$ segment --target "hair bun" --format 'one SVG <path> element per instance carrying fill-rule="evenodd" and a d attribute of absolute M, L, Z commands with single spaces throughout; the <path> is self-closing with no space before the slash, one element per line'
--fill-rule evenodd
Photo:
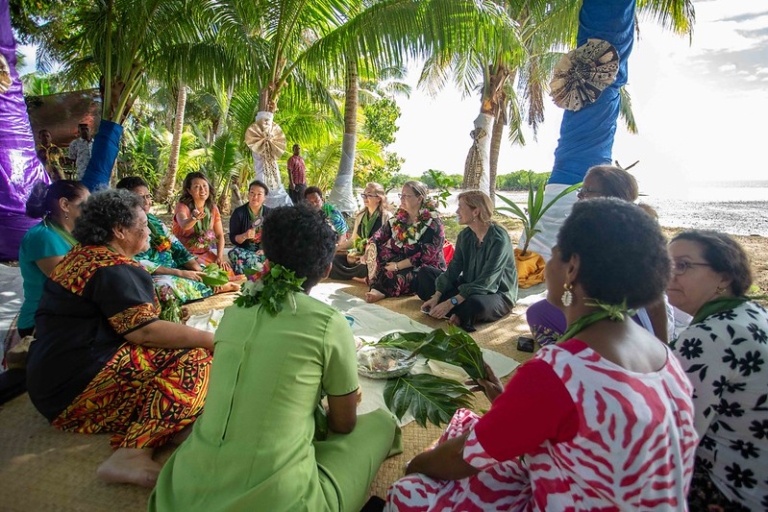
<path fill-rule="evenodd" d="M 45 216 L 47 212 L 46 203 L 47 194 L 49 189 L 49 185 L 42 181 L 38 181 L 33 186 L 25 206 L 25 211 L 27 216 L 33 218 L 41 218 Z"/>

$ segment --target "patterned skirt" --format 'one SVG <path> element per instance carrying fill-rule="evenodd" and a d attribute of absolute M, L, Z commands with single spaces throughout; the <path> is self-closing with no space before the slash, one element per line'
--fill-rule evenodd
<path fill-rule="evenodd" d="M 163 445 L 176 433 L 193 423 L 202 411 L 207 393 L 212 354 L 204 349 L 176 349 L 146 348 L 130 343 L 125 343 L 78 397 L 52 422 L 53 426 L 62 430 L 86 434 L 108 432 L 114 433 L 110 441 L 113 448 L 149 448 Z"/>
<path fill-rule="evenodd" d="M 236 275 L 240 275 L 244 274 L 245 269 L 252 269 L 256 267 L 256 265 L 264 262 L 266 258 L 263 253 L 259 253 L 240 247 L 235 247 L 229 251 L 228 256 L 233 270 Z"/>
<path fill-rule="evenodd" d="M 176 296 L 180 303 L 183 304 L 211 296 L 215 291 L 210 287 L 201 282 L 177 276 L 165 275 L 152 275 L 153 282 L 159 297 L 168 297 L 171 293 Z"/>

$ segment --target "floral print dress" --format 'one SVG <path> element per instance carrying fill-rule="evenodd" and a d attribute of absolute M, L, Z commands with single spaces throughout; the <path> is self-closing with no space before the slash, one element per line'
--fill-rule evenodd
<path fill-rule="evenodd" d="M 695 428 L 702 439 L 696 451 L 696 470 L 689 500 L 690 510 L 705 510 L 711 505 L 719 505 L 725 510 L 768 510 L 768 356 L 768 311 L 757 303 L 747 301 L 736 307 L 715 313 L 686 328 L 671 345 L 694 387 Z"/>
<path fill-rule="evenodd" d="M 214 205 L 212 210 L 206 209 L 206 217 L 209 222 L 198 222 L 191 228 L 185 230 L 181 228 L 176 219 L 180 213 L 187 217 L 191 217 L 192 213 L 188 206 L 180 202 L 176 208 L 174 215 L 172 232 L 178 239 L 190 252 L 196 256 L 200 265 L 204 266 L 217 261 L 217 238 L 213 227 L 222 220 L 218 208 Z"/>
<path fill-rule="evenodd" d="M 212 295 L 215 290 L 201 282 L 177 276 L 152 274 L 160 267 L 176 269 L 181 268 L 191 260 L 195 258 L 173 234 L 161 220 L 152 214 L 147 214 L 148 224 L 150 231 L 150 248 L 146 251 L 134 256 L 134 260 L 141 264 L 152 275 L 154 286 L 160 300 L 166 300 L 172 294 L 182 303 L 198 300 Z"/>
<path fill-rule="evenodd" d="M 401 209 L 375 233 L 371 240 L 376 248 L 376 269 L 370 283 L 371 289 L 376 289 L 388 297 L 414 294 L 418 288 L 417 278 L 419 267 L 430 266 L 446 271 L 446 266 L 443 251 L 445 237 L 443 224 L 436 210 L 429 205 L 420 211 L 417 221 L 412 224 L 407 224 L 407 212 Z M 387 271 L 386 264 L 390 262 L 398 262 L 408 258 L 412 266 L 395 272 Z"/>

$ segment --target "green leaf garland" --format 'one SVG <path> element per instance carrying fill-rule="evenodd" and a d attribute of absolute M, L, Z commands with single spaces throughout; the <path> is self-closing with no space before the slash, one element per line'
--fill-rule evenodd
<path fill-rule="evenodd" d="M 237 306 L 246 308 L 261 305 L 272 317 L 282 310 L 285 301 L 293 298 L 292 293 L 303 292 L 303 284 L 306 278 L 296 277 L 295 272 L 279 264 L 272 265 L 266 260 L 259 269 L 247 269 L 245 273 L 249 279 L 241 286 L 241 295 L 233 301 Z M 295 310 L 295 301 L 293 305 Z"/>

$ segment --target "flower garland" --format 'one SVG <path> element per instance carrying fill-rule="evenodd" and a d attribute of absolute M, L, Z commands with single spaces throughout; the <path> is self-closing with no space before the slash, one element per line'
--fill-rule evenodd
<path fill-rule="evenodd" d="M 408 213 L 402 208 L 398 210 L 390 222 L 392 230 L 392 236 L 396 244 L 400 247 L 407 245 L 413 245 L 417 243 L 425 232 L 430 226 L 433 220 L 439 216 L 434 203 L 431 199 L 427 199 L 420 210 L 416 220 L 413 224 L 408 224 Z"/>
<path fill-rule="evenodd" d="M 598 308 L 598 311 L 581 316 L 576 321 L 572 323 L 561 337 L 556 341 L 559 343 L 570 339 L 590 325 L 602 320 L 607 319 L 618 322 L 624 321 L 626 315 L 632 316 L 637 312 L 628 308 L 626 304 L 626 299 L 620 304 L 606 304 L 594 299 L 586 299 L 585 305 Z"/>
<path fill-rule="evenodd" d="M 260 305 L 272 316 L 276 316 L 282 310 L 286 298 L 290 299 L 293 312 L 297 311 L 293 293 L 303 291 L 303 284 L 306 278 L 295 277 L 295 272 L 286 268 L 279 264 L 271 265 L 269 261 L 257 264 L 254 268 L 244 269 L 247 279 L 241 288 L 241 294 L 235 301 L 236 306 L 247 308 Z"/>
<path fill-rule="evenodd" d="M 177 323 L 182 323 L 182 310 L 180 302 L 175 294 L 169 286 L 162 286 L 155 290 L 156 292 L 161 310 L 159 315 L 159 319 Z"/>

